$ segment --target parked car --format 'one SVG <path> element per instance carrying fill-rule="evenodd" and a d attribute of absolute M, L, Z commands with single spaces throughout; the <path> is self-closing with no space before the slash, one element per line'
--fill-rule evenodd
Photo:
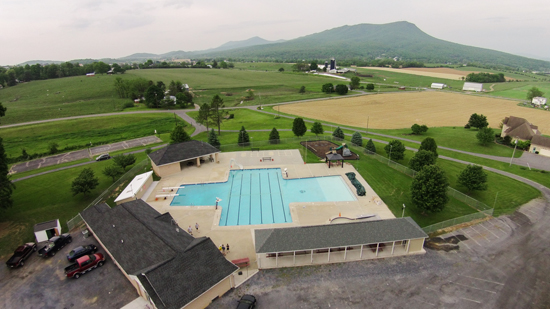
<path fill-rule="evenodd" d="M 42 257 L 48 257 L 53 256 L 62 248 L 68 243 L 72 243 L 72 238 L 70 234 L 66 233 L 59 236 L 55 236 L 50 239 L 43 248 L 38 251 L 38 255 Z"/>
<path fill-rule="evenodd" d="M 108 154 L 103 154 L 97 157 L 96 160 L 96 161 L 100 161 L 107 160 L 111 158 L 111 156 L 107 153 Z"/>
<path fill-rule="evenodd" d="M 95 245 L 91 244 L 90 245 L 84 246 L 79 246 L 73 249 L 67 254 L 67 258 L 69 262 L 73 262 L 82 256 L 96 253 L 98 249 Z"/>
<path fill-rule="evenodd" d="M 73 278 L 77 279 L 83 274 L 103 265 L 105 261 L 103 254 L 99 253 L 95 253 L 97 254 L 88 255 L 78 258 L 75 263 L 70 265 L 64 269 L 65 273 L 68 278 Z"/>
<path fill-rule="evenodd" d="M 37 250 L 37 247 L 35 243 L 31 242 L 30 242 L 18 247 L 15 251 L 13 255 L 6 263 L 7 266 L 13 268 L 19 267 L 24 265 L 24 261 L 31 255 L 31 253 Z"/>
<path fill-rule="evenodd" d="M 255 307 L 257 302 L 255 297 L 252 295 L 246 294 L 242 296 L 238 303 L 237 308 L 238 309 L 250 309 Z"/>

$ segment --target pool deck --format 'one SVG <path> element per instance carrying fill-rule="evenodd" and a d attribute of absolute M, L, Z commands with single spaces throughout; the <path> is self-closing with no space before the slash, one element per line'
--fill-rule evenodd
<path fill-rule="evenodd" d="M 231 249 L 226 255 L 228 261 L 247 257 L 251 260 L 249 270 L 243 269 L 243 275 L 237 278 L 237 286 L 257 272 L 256 255 L 254 245 L 254 229 L 300 226 L 328 224 L 338 216 L 350 218 L 355 218 L 361 215 L 376 215 L 373 219 L 389 219 L 395 217 L 384 203 L 355 169 L 352 161 L 345 163 L 343 168 L 334 166 L 330 168 L 324 163 L 304 164 L 299 150 L 270 150 L 268 151 L 250 151 L 223 153 L 219 153 L 219 163 L 209 162 L 204 163 L 199 167 L 194 166 L 186 167 L 180 173 L 162 178 L 146 199 L 149 204 L 161 213 L 169 212 L 181 227 L 186 229 L 191 226 L 195 237 L 209 236 L 216 245 L 229 244 Z M 230 169 L 240 169 L 240 165 L 245 169 L 268 168 L 281 168 L 282 172 L 286 168 L 288 172 L 288 178 L 283 174 L 283 178 L 289 179 L 313 177 L 341 175 L 358 201 L 342 202 L 318 202 L 290 203 L 290 210 L 293 222 L 280 224 L 235 226 L 218 226 L 222 208 L 215 209 L 215 196 L 212 196 L 212 205 L 198 206 L 170 206 L 173 197 L 163 198 L 158 198 L 154 196 L 175 192 L 163 192 L 162 188 L 177 187 L 187 184 L 218 182 L 224 182 L 228 180 Z M 366 196 L 359 196 L 355 195 L 356 189 L 344 174 L 348 172 L 355 172 L 357 178 L 366 189 Z M 350 222 L 350 220 L 340 219 L 331 224 Z M 195 223 L 199 224 L 199 231 L 195 231 Z"/>

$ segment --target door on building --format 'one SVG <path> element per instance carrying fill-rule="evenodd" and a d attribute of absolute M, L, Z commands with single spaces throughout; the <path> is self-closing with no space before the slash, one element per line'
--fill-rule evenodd
<path fill-rule="evenodd" d="M 56 236 L 56 233 L 55 229 L 48 229 L 50 230 L 46 230 L 47 238 L 49 239 L 55 236 Z"/>

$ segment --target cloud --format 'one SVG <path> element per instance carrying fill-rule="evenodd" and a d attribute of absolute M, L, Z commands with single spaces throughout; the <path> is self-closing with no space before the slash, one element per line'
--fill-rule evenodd
<path fill-rule="evenodd" d="M 189 8 L 193 4 L 193 0 L 165 0 L 163 6 L 166 7 L 174 7 L 177 9 L 184 8 Z"/>

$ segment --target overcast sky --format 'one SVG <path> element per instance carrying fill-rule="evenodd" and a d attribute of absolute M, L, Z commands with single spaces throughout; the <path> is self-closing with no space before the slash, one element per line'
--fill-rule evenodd
<path fill-rule="evenodd" d="M 64 61 L 83 58 L 119 58 L 138 52 L 163 53 L 177 50 L 192 51 L 216 47 L 228 41 L 244 40 L 257 35 L 268 40 L 291 39 L 337 27 L 362 23 L 381 24 L 399 21 L 407 21 L 415 24 L 426 33 L 437 38 L 457 43 L 550 60 L 550 4 L 545 0 L 510 1 L 466 0 L 457 2 L 422 0 L 381 0 L 301 1 L 184 0 L 135 1 L 117 0 L 2 0 L 0 7 L 0 65 L 18 64 L 30 60 L 55 60 Z"/>

